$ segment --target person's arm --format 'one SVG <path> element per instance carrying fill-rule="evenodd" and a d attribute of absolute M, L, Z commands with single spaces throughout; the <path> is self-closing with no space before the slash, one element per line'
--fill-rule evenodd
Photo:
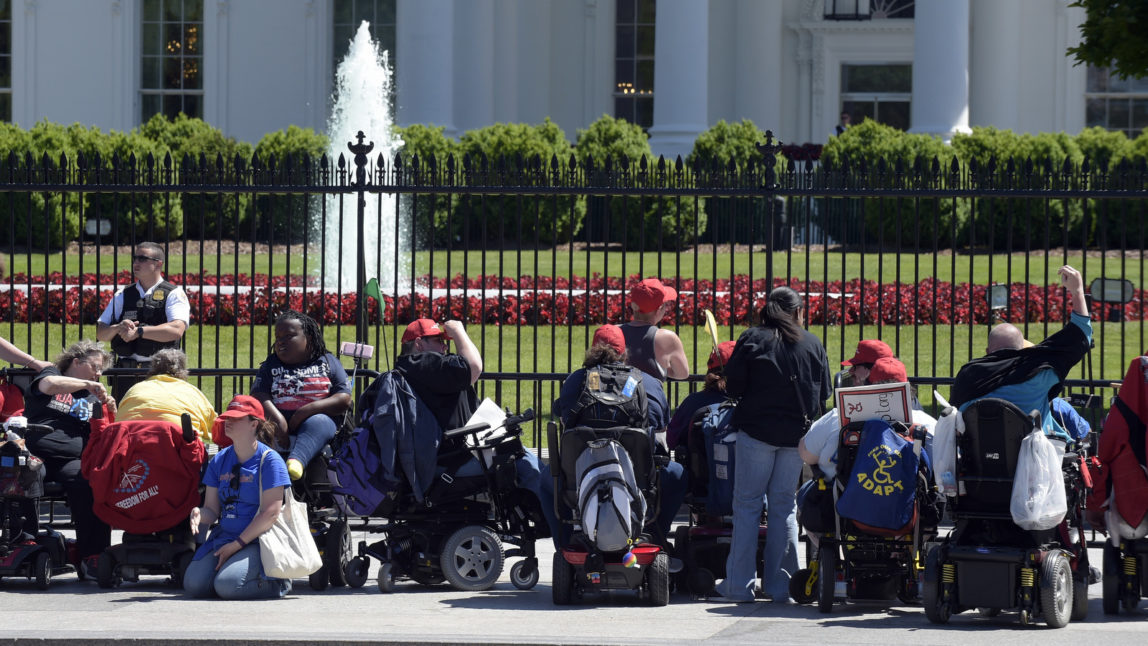
<path fill-rule="evenodd" d="M 205 495 L 203 507 L 196 507 L 191 510 L 189 518 L 191 532 L 194 536 L 199 533 L 202 525 L 203 529 L 209 527 L 220 518 L 220 506 L 218 494 L 218 487 L 205 487 Z"/>
<path fill-rule="evenodd" d="M 217 570 L 233 555 L 245 546 L 255 541 L 273 525 L 281 512 L 284 494 L 283 487 L 270 487 L 261 493 L 260 510 L 239 535 L 235 541 L 228 542 L 214 552 L 218 559 L 216 568 Z"/>
<path fill-rule="evenodd" d="M 737 399 L 743 395 L 748 384 L 749 363 L 752 354 L 756 353 L 756 344 L 748 339 L 753 327 L 741 335 L 737 342 L 733 351 L 723 370 L 726 380 L 726 392 L 731 397 Z"/>
<path fill-rule="evenodd" d="M 663 364 L 668 379 L 682 380 L 688 378 L 690 374 L 690 367 L 680 337 L 670 330 L 659 329 L 655 334 L 655 354 L 659 359 L 664 358 Z"/>
<path fill-rule="evenodd" d="M 275 437 L 276 441 L 281 447 L 285 448 L 289 446 L 289 425 L 283 413 L 272 403 L 270 394 L 262 392 L 252 392 L 251 396 L 260 401 L 264 409 L 265 417 L 275 425 Z"/>
<path fill-rule="evenodd" d="M 819 460 L 819 456 L 816 454 L 809 451 L 806 447 L 805 438 L 803 437 L 799 442 L 798 448 L 800 456 L 804 463 L 811 465 L 816 465 Z"/>
<path fill-rule="evenodd" d="M 482 359 L 477 347 L 469 337 L 462 323 L 456 320 L 449 320 L 444 323 L 442 327 L 450 339 L 455 342 L 457 354 L 466 360 L 469 365 L 471 374 L 470 385 L 474 385 L 482 374 L 483 366 Z"/>
<path fill-rule="evenodd" d="M 185 333 L 187 328 L 187 323 L 180 320 L 174 320 L 158 325 L 147 325 L 139 324 L 135 326 L 135 339 L 145 339 L 165 343 L 180 340 Z"/>
<path fill-rule="evenodd" d="M 50 362 L 38 360 L 23 351 L 2 337 L 0 337 L 0 359 L 13 364 L 22 365 L 38 372 L 51 365 Z"/>
<path fill-rule="evenodd" d="M 346 393 L 336 393 L 323 399 L 310 402 L 301 407 L 294 412 L 291 419 L 286 425 L 288 433 L 294 433 L 307 418 L 317 414 L 324 414 L 336 419 L 350 408 L 352 397 Z M 265 410 L 269 404 L 264 404 Z M 277 412 L 282 417 L 282 413 Z"/>
<path fill-rule="evenodd" d="M 1090 315 L 1083 285 L 1083 278 L 1079 271 L 1068 265 L 1064 265 L 1058 271 L 1062 283 L 1073 305 L 1073 313 L 1088 318 Z"/>
<path fill-rule="evenodd" d="M 99 381 L 89 381 L 61 375 L 49 375 L 37 379 L 39 391 L 47 395 L 55 395 L 75 392 L 81 390 L 87 390 L 98 398 L 102 403 L 106 403 L 110 398 L 106 388 Z"/>
<path fill-rule="evenodd" d="M 100 342 L 111 342 L 117 335 L 125 341 L 131 341 L 137 334 L 135 330 L 136 324 L 135 320 L 123 320 L 112 324 L 115 310 L 123 311 L 123 297 L 124 290 L 120 289 L 115 294 L 98 319 L 96 337 Z"/>
<path fill-rule="evenodd" d="M 585 377 L 585 373 L 584 369 L 579 369 L 567 377 L 561 385 L 559 397 L 555 402 L 553 414 L 560 419 L 564 427 L 569 427 L 569 418 L 571 410 L 577 401 L 578 396 L 581 392 Z"/>
<path fill-rule="evenodd" d="M 149 340 L 165 343 L 180 340 L 188 328 L 190 317 L 190 305 L 185 293 L 178 287 L 169 294 L 165 304 L 165 315 L 168 322 L 154 326 L 147 326 L 140 338 L 145 338 Z"/>

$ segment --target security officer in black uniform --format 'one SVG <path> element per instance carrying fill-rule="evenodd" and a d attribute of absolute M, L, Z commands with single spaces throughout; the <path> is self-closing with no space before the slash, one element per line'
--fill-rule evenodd
<path fill-rule="evenodd" d="M 97 324 L 97 338 L 101 341 L 110 342 L 116 355 L 116 368 L 147 368 L 152 354 L 163 348 L 178 348 L 190 321 L 190 307 L 188 299 L 182 288 L 165 281 L 161 272 L 165 258 L 163 247 L 151 241 L 136 244 L 132 258 L 133 275 L 137 279 L 134 284 L 118 291 L 99 318 Z M 144 370 L 138 375 L 113 377 L 113 397 L 119 401 L 129 388 L 143 378 Z"/>

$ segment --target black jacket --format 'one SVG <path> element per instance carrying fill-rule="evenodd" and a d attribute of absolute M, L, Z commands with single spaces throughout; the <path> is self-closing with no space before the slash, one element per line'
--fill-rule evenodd
<path fill-rule="evenodd" d="M 796 447 L 805 431 L 804 419 L 816 419 L 823 414 L 825 401 L 833 394 L 826 350 L 819 339 L 806 331 L 796 344 L 785 343 L 772 328 L 755 326 L 741 335 L 724 370 L 728 394 L 739 401 L 733 417 L 733 425 L 755 439 L 780 447 Z"/>

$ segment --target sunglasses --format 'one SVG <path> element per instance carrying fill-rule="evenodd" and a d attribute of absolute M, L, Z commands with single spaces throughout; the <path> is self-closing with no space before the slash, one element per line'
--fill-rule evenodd
<path fill-rule="evenodd" d="M 240 483 L 241 465 L 237 462 L 231 470 L 231 477 L 228 488 L 231 491 L 223 501 L 224 506 L 230 505 L 239 501 L 239 489 Z"/>
<path fill-rule="evenodd" d="M 142 263 L 151 261 L 152 262 L 160 262 L 160 259 L 144 255 L 133 255 L 133 261 Z"/>

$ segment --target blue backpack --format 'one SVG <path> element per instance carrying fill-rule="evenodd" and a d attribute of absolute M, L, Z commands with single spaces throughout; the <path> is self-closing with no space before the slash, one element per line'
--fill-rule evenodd
<path fill-rule="evenodd" d="M 886 421 L 876 419 L 865 422 L 851 472 L 843 484 L 844 489 L 837 502 L 838 514 L 875 533 L 901 535 L 911 527 L 914 517 L 918 465 L 919 459 L 913 448 L 913 443 L 898 433 Z"/>
<path fill-rule="evenodd" d="M 736 436 L 737 429 L 731 424 L 736 404 L 732 402 L 710 405 L 701 425 L 709 474 L 706 507 L 709 513 L 719 515 L 732 515 L 732 502 L 735 464 Z"/>

